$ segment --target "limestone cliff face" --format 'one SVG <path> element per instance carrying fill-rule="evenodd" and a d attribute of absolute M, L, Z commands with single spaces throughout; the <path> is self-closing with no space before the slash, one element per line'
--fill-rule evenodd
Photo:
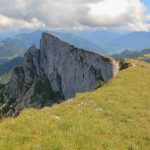
<path fill-rule="evenodd" d="M 76 93 L 89 91 L 95 89 L 99 81 L 103 81 L 107 82 L 114 76 L 118 73 L 119 69 L 118 63 L 114 60 L 98 54 L 81 49 L 79 49 L 60 40 L 52 35 L 45 33 L 43 33 L 41 40 L 40 48 L 38 49 L 34 46 L 31 47 L 24 56 L 23 65 L 14 69 L 11 79 L 8 84 L 5 88 L 3 93 L 4 97 L 5 104 L 3 108 L 2 112 L 8 115 L 17 114 L 21 110 L 28 107 L 33 107 L 40 108 L 46 105 L 50 105 L 54 103 L 59 102 L 62 100 L 74 97 Z"/>

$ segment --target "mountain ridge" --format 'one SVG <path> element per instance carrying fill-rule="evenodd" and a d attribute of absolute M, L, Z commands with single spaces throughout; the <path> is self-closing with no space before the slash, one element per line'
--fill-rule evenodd
<path fill-rule="evenodd" d="M 38 48 L 40 44 L 40 41 L 43 30 L 38 30 L 31 33 L 21 34 L 14 36 L 16 37 L 7 38 L 1 41 L 0 42 L 0 55 L 4 57 L 12 57 L 15 55 L 19 56 L 23 56 L 27 49 L 31 47 L 34 43 Z M 62 40 L 68 42 L 68 43 L 73 45 L 79 48 L 82 48 L 95 51 L 102 52 L 103 54 L 103 48 L 100 47 L 93 43 L 82 38 L 77 36 L 70 33 L 61 33 L 54 31 L 44 31 L 50 33 L 56 36 Z"/>
<path fill-rule="evenodd" d="M 125 50 L 126 49 L 128 49 L 134 51 L 139 51 L 143 49 L 147 49 L 150 48 L 149 37 L 150 39 L 150 32 L 145 32 L 139 31 L 141 32 L 134 32 L 128 33 L 116 39 L 110 43 L 109 44 L 109 48 L 113 49 L 112 50 L 112 51 L 121 52 Z"/>
<path fill-rule="evenodd" d="M 17 114 L 23 109 L 27 107 L 33 107 L 40 108 L 46 105 L 50 105 L 52 104 L 75 96 L 76 93 L 80 92 L 84 92 L 95 89 L 97 85 L 100 81 L 107 82 L 114 76 L 118 73 L 119 69 L 119 63 L 112 59 L 101 55 L 96 53 L 77 48 L 67 43 L 62 41 L 56 37 L 52 35 L 47 33 L 43 33 L 40 42 L 40 47 L 38 50 L 34 44 L 27 52 L 24 56 L 23 65 L 14 69 L 9 84 L 7 84 L 3 92 L 4 94 L 4 98 L 5 106 L 2 110 L 5 114 L 10 115 Z"/>
<path fill-rule="evenodd" d="M 120 54 L 116 54 L 112 55 L 113 58 L 122 59 L 136 59 L 142 61 L 144 61 L 150 63 L 150 49 L 143 49 L 145 50 L 138 51 L 134 51 L 126 50 L 124 51 Z"/>

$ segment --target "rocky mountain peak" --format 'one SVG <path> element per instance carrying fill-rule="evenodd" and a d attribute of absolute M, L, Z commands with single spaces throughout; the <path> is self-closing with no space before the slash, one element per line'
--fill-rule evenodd
<path fill-rule="evenodd" d="M 119 69 L 118 62 L 110 58 L 92 52 L 77 48 L 67 43 L 62 41 L 56 37 L 52 35 L 47 33 L 43 33 L 42 36 L 39 49 L 34 45 L 25 53 L 23 61 L 23 65 L 15 68 L 12 74 L 11 79 L 3 91 L 3 95 L 5 104 L 2 110 L 2 113 L 8 115 L 14 115 L 18 114 L 21 110 L 25 108 L 32 107 L 40 108 L 44 106 L 50 105 L 75 96 L 76 93 L 89 91 L 95 89 L 100 81 L 107 82 L 114 76 L 118 73 Z"/>

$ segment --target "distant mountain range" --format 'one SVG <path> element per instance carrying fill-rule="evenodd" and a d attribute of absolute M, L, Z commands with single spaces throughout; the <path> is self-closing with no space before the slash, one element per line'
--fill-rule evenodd
<path fill-rule="evenodd" d="M 15 58 L 1 65 L 0 66 L 0 76 L 4 74 L 9 72 L 10 71 L 15 67 L 19 65 L 21 65 L 22 61 L 22 57 L 18 57 L 16 58 Z"/>
<path fill-rule="evenodd" d="M 101 31 L 97 30 L 95 31 L 81 31 L 75 32 L 75 34 L 92 42 L 104 48 L 105 49 L 105 53 L 111 55 L 109 54 L 119 53 L 123 52 L 125 49 L 129 49 L 131 51 L 139 51 L 143 49 L 149 49 L 150 47 L 150 32 L 133 32 L 125 34 L 123 34 L 107 31 Z"/>
<path fill-rule="evenodd" d="M 147 49 L 150 48 L 150 32 L 131 32 L 133 33 L 129 33 L 118 38 L 113 41 L 108 45 L 109 49 L 112 49 L 112 52 L 122 52 L 126 49 L 129 49 L 131 51 L 139 51 L 143 49 Z"/>
<path fill-rule="evenodd" d="M 22 59 L 23 61 L 22 57 L 17 57 L 11 60 L 7 60 L 6 62 L 2 62 L 4 63 L 0 65 L 0 83 L 5 83 L 6 84 L 9 80 L 11 76 L 11 73 L 14 67 L 15 69 L 16 66 L 20 66 L 22 63 Z"/>
<path fill-rule="evenodd" d="M 92 31 L 80 31 L 73 33 L 79 36 L 92 42 L 93 43 L 102 47 L 105 49 L 105 53 L 108 54 L 120 53 L 124 51 L 125 49 L 129 49 L 131 51 L 139 51 L 143 49 L 147 49 L 150 48 L 150 32 L 134 32 L 123 34 L 107 31 L 103 31 L 96 30 Z"/>
<path fill-rule="evenodd" d="M 45 31 L 49 33 L 50 33 L 64 41 L 77 47 L 104 54 L 111 55 L 117 53 L 122 53 L 125 49 L 129 49 L 131 51 L 139 51 L 143 49 L 149 49 L 150 47 L 150 41 L 149 43 L 150 36 L 150 32 L 135 32 L 124 34 L 109 31 L 93 30 L 87 30 L 83 31 L 71 31 L 67 32 L 63 31 Z M 29 33 L 25 33 L 19 34 L 18 35 L 6 38 L 1 41 L 0 42 L 0 64 L 2 63 L 1 60 L 4 60 L 4 58 L 23 56 L 26 51 L 30 46 L 34 44 L 38 47 L 39 47 L 40 40 L 43 30 L 37 30 L 37 31 Z"/>
<path fill-rule="evenodd" d="M 41 30 L 39 30 L 29 34 L 20 34 L 14 37 L 10 38 L 6 38 L 5 40 L 1 41 L 0 42 L 0 58 L 5 57 L 21 56 L 25 53 L 28 48 L 34 44 L 38 47 L 39 47 L 40 39 L 43 31 Z M 96 45 L 91 42 L 70 33 L 62 33 L 51 31 L 47 31 L 47 32 L 52 34 L 56 36 L 62 40 L 79 48 L 81 48 L 85 49 L 102 53 L 104 53 L 103 48 L 100 48 L 102 47 Z"/>
<path fill-rule="evenodd" d="M 122 59 L 135 59 L 148 62 L 150 63 L 150 49 L 145 49 L 141 51 L 132 51 L 126 50 L 120 54 L 116 54 L 112 55 L 113 58 Z"/>
<path fill-rule="evenodd" d="M 76 32 L 74 31 L 73 33 L 79 36 L 80 37 L 81 37 L 87 40 L 92 42 L 93 43 L 94 43 L 99 46 L 105 47 L 109 45 L 109 43 L 110 43 L 116 39 L 122 36 L 122 34 L 114 32 L 109 31 L 93 30 L 86 30 L 84 31 L 76 31 Z"/>

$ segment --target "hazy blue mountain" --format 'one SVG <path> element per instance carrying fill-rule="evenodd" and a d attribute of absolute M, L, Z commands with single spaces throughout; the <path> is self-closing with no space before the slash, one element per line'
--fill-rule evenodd
<path fill-rule="evenodd" d="M 38 30 L 38 31 L 33 32 L 29 34 L 18 34 L 17 36 L 9 38 L 4 39 L 6 40 L 0 41 L 0 58 L 5 57 L 11 57 L 18 56 L 22 56 L 30 46 L 34 44 L 38 47 L 39 47 L 40 39 L 43 31 L 42 30 Z M 95 44 L 77 36 L 70 33 L 68 33 L 62 32 L 62 33 L 51 31 L 45 31 L 51 33 L 56 36 L 62 40 L 79 48 L 81 48 L 85 49 L 102 53 L 104 53 L 104 50 L 100 47 Z"/>
<path fill-rule="evenodd" d="M 14 58 L 8 57 L 3 57 L 5 58 L 0 58 L 0 65 L 1 65 L 13 59 Z"/>
<path fill-rule="evenodd" d="M 85 30 L 83 31 L 70 31 L 70 33 L 64 31 L 44 31 L 49 33 L 50 33 L 64 41 L 77 47 L 80 48 L 86 49 L 92 51 L 99 52 L 103 54 L 107 54 L 111 55 L 116 53 L 120 53 L 124 51 L 126 49 L 128 49 L 132 51 L 138 51 L 142 49 L 146 49 L 150 48 L 150 41 L 149 43 L 150 36 L 150 32 L 134 32 L 123 35 L 119 33 L 107 31 L 95 30 Z M 6 57 L 23 56 L 23 55 L 30 46 L 34 44 L 38 47 L 39 47 L 40 40 L 42 33 L 44 30 L 37 30 L 37 31 L 29 33 L 25 33 L 19 34 L 16 36 L 9 38 L 4 39 L 6 40 L 0 41 L 0 58 Z"/>
<path fill-rule="evenodd" d="M 76 32 L 74 31 L 73 33 L 87 40 L 92 42 L 93 43 L 98 44 L 96 45 L 102 46 L 104 47 L 117 38 L 121 36 L 122 36 L 122 34 L 115 32 L 100 30 L 86 30 L 82 31 L 76 31 Z"/>
<path fill-rule="evenodd" d="M 150 32 L 131 32 L 133 33 L 129 33 L 118 38 L 112 42 L 108 45 L 109 49 L 113 49 L 112 50 L 113 53 L 120 52 L 124 51 L 124 49 L 129 49 L 133 51 L 138 51 L 142 49 L 146 49 L 150 48 Z"/>
<path fill-rule="evenodd" d="M 5 58 L 12 57 L 23 56 L 24 52 L 25 54 L 26 49 L 27 49 L 33 44 L 34 44 L 38 45 L 35 43 L 40 42 L 36 39 L 41 37 L 38 37 L 40 36 L 39 34 L 37 35 L 36 33 L 32 34 L 32 33 L 30 34 L 20 34 L 11 38 L 7 38 L 1 41 L 0 42 L 0 58 L 4 58 L 2 60 Z"/>
<path fill-rule="evenodd" d="M 3 60 L 3 64 L 0 64 L 0 85 L 1 83 L 5 84 L 9 81 L 12 73 L 12 70 L 17 66 L 22 64 L 22 59 L 23 61 L 22 57 L 17 57 L 13 59 L 12 60 L 6 59 Z"/>
<path fill-rule="evenodd" d="M 22 57 L 17 57 L 1 65 L 0 66 L 0 76 L 9 72 L 15 67 L 21 64 L 22 62 Z"/>
<path fill-rule="evenodd" d="M 21 51 L 23 51 L 23 48 L 17 45 L 10 43 L 6 41 L 0 41 L 0 58 L 9 57 L 13 57 L 19 55 L 20 55 Z"/>
<path fill-rule="evenodd" d="M 131 51 L 127 49 L 128 50 L 126 50 L 119 54 L 116 54 L 112 55 L 112 57 L 121 59 L 128 58 L 134 58 L 139 56 L 140 55 L 139 52 L 135 51 Z"/>
<path fill-rule="evenodd" d="M 54 35 L 64 41 L 69 43 L 70 44 L 71 44 L 79 48 L 87 49 L 87 50 L 103 53 L 105 53 L 104 49 L 102 47 L 98 46 L 92 42 L 83 38 L 78 36 L 71 33 L 67 33 L 63 32 L 65 33 L 61 32 L 63 33 L 57 32 L 52 32 L 54 31 L 50 32 L 48 32 Z"/>
<path fill-rule="evenodd" d="M 7 38 L 8 37 L 12 37 L 20 33 L 18 32 L 20 31 L 16 32 L 18 31 L 14 32 L 16 31 L 12 32 L 0 33 L 0 39 L 1 41 Z M 23 32 L 24 32 L 24 31 L 23 30 Z"/>
<path fill-rule="evenodd" d="M 150 62 L 150 49 L 145 49 L 141 51 L 132 51 L 126 50 L 124 51 L 120 54 L 115 54 L 111 56 L 118 59 L 135 59 L 143 61 Z"/>
<path fill-rule="evenodd" d="M 27 30 L 23 29 L 25 30 L 18 30 L 8 31 L 7 33 L 7 31 L 3 33 L 0 33 L 0 39 L 1 41 L 9 37 L 14 37 L 19 34 L 22 33 L 27 33 L 25 34 L 29 33 L 28 34 L 34 31 L 32 30 Z"/>
<path fill-rule="evenodd" d="M 4 40 L 2 41 L 8 43 L 9 43 L 18 47 L 20 47 L 24 49 L 28 49 L 31 45 L 36 44 L 34 45 L 39 46 L 39 41 L 41 36 L 41 32 L 40 31 L 38 32 L 39 31 L 28 34 L 24 34 L 26 33 L 19 34 L 11 38 L 7 38 Z"/>

